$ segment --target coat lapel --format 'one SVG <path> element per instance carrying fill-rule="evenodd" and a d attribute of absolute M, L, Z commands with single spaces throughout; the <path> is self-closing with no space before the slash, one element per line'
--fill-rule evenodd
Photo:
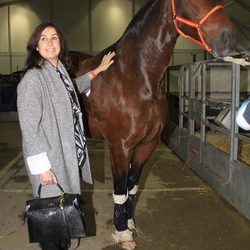
<path fill-rule="evenodd" d="M 63 147 L 65 157 L 67 157 L 67 162 L 74 163 L 72 164 L 77 164 L 76 159 L 76 155 L 72 155 L 72 153 L 76 154 L 74 146 L 75 141 L 74 134 L 73 118 L 71 105 L 67 91 L 64 85 L 55 69 L 49 62 L 45 61 L 43 66 L 42 75 L 44 78 L 44 84 L 46 84 L 48 90 L 51 97 L 50 100 L 52 104 L 54 110 L 58 128 L 59 128 L 61 140 Z"/>

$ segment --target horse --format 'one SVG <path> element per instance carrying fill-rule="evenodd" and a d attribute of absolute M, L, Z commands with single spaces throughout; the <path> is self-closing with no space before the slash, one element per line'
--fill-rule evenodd
<path fill-rule="evenodd" d="M 88 129 L 90 137 L 106 140 L 109 149 L 113 181 L 113 192 L 114 208 L 113 221 L 115 229 L 113 235 L 116 242 L 124 249 L 134 249 L 136 245 L 134 234 L 136 227 L 134 219 L 134 204 L 135 196 L 138 190 L 140 176 L 144 165 L 156 147 L 161 133 L 165 125 L 168 116 L 166 95 L 163 79 L 165 72 L 170 61 L 177 38 L 181 35 L 195 42 L 211 53 L 221 57 L 235 54 L 236 42 L 236 28 L 221 6 L 216 0 L 151 0 L 136 14 L 121 37 L 113 44 L 98 54 L 84 61 L 79 70 L 77 76 L 84 74 L 99 65 L 103 55 L 110 51 L 116 51 L 115 61 L 108 70 L 103 72 L 93 79 L 89 96 L 81 95 L 87 114 Z"/>
<path fill-rule="evenodd" d="M 87 59 L 92 57 L 91 55 L 77 51 L 70 51 L 69 53 L 70 63 L 71 61 L 70 67 L 68 72 L 71 78 L 75 78 L 75 77 L 78 71 L 79 73 L 80 67 L 82 67 L 82 63 Z"/>

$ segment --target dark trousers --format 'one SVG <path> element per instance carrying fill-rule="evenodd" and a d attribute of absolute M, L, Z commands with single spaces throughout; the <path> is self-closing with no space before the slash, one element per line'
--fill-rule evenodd
<path fill-rule="evenodd" d="M 44 242 L 40 242 L 40 247 L 41 245 L 42 250 L 67 250 L 69 249 L 69 245 L 70 241 L 68 240 L 63 240 L 58 242 L 52 241 Z"/>

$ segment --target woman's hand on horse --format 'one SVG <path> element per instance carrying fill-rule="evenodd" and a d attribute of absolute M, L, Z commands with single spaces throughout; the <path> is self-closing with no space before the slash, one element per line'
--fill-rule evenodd
<path fill-rule="evenodd" d="M 57 179 L 55 173 L 51 170 L 49 170 L 43 173 L 39 174 L 39 177 L 41 185 L 48 185 L 52 184 L 57 183 Z"/>
<path fill-rule="evenodd" d="M 110 65 L 113 64 L 114 60 L 112 60 L 115 55 L 115 54 L 114 50 L 113 52 L 109 52 L 109 53 L 103 56 L 102 61 L 98 67 L 100 72 L 103 71 L 104 71 L 109 68 Z"/>
<path fill-rule="evenodd" d="M 100 64 L 97 68 L 93 70 L 96 75 L 101 72 L 107 70 L 110 66 L 111 65 L 115 62 L 114 61 L 113 59 L 115 55 L 115 52 L 109 52 L 109 53 L 104 55 Z"/>

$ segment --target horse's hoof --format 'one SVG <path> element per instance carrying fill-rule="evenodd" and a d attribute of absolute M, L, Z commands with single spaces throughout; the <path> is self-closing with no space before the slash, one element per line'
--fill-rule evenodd
<path fill-rule="evenodd" d="M 134 237 L 141 237 L 142 233 L 142 230 L 136 225 L 135 224 L 133 219 L 129 219 L 128 222 L 128 228 L 131 232 Z"/>
<path fill-rule="evenodd" d="M 130 230 L 126 229 L 128 230 L 122 231 L 121 232 L 116 230 L 115 229 L 115 233 L 112 234 L 116 244 L 122 248 L 123 249 L 128 250 L 132 250 L 136 248 L 137 247 L 136 243 L 133 239 L 133 237 L 130 231 Z"/>
<path fill-rule="evenodd" d="M 121 243 L 117 244 L 123 249 L 128 250 L 132 250 L 136 248 L 137 246 L 134 240 L 130 241 L 119 242 Z"/>

